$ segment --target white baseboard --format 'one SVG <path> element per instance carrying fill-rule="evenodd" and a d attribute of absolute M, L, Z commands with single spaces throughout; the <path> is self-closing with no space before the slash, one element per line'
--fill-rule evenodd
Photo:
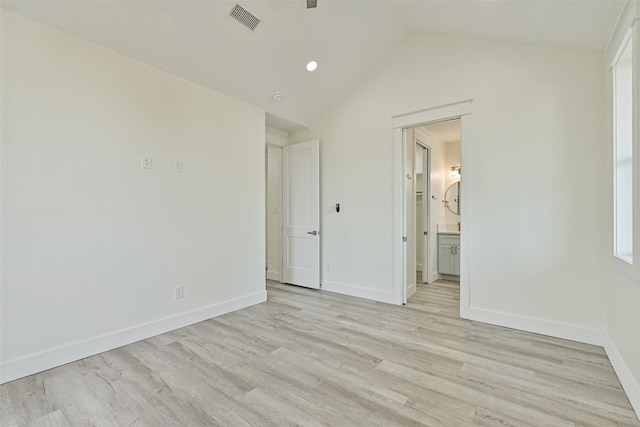
<path fill-rule="evenodd" d="M 436 271 L 434 272 L 432 272 L 431 277 L 429 283 L 432 283 L 438 280 L 439 278 L 438 272 Z"/>
<path fill-rule="evenodd" d="M 397 304 L 397 302 L 394 298 L 394 294 L 392 292 L 388 292 L 359 287 L 354 285 L 322 280 L 322 290 L 368 299 L 386 303 Z"/>
<path fill-rule="evenodd" d="M 416 292 L 417 288 L 416 289 L 416 284 L 414 284 L 407 287 L 407 298 L 411 297 Z"/>
<path fill-rule="evenodd" d="M 111 333 L 70 344 L 0 364 L 0 384 L 40 372 L 145 339 L 199 322 L 260 303 L 267 300 L 267 294 L 265 290 L 202 308 Z"/>
<path fill-rule="evenodd" d="M 640 386 L 637 379 L 633 375 L 608 334 L 603 330 L 581 327 L 573 325 L 526 317 L 474 308 L 467 308 L 465 318 L 471 320 L 540 334 L 603 347 L 622 386 L 636 414 L 640 417 Z"/>
<path fill-rule="evenodd" d="M 604 339 L 604 349 L 613 367 L 628 398 L 639 419 L 640 417 L 640 385 L 633 375 L 608 334 L 605 334 Z"/>
<path fill-rule="evenodd" d="M 527 317 L 475 308 L 469 308 L 466 312 L 466 318 L 471 320 L 525 331 L 579 342 L 594 345 L 603 346 L 604 340 L 604 330 L 587 328 L 574 325 Z"/>
<path fill-rule="evenodd" d="M 276 271 L 267 271 L 267 275 L 266 276 L 268 280 L 281 281 L 281 276 L 280 272 Z"/>

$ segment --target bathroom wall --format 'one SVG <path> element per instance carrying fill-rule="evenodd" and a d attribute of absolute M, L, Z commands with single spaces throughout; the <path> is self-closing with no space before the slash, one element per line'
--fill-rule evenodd
<path fill-rule="evenodd" d="M 445 191 L 454 183 L 462 179 L 461 177 L 451 177 L 451 166 L 461 166 L 461 148 L 460 141 L 448 142 L 444 144 L 445 152 L 444 172 L 445 180 Z M 447 224 L 457 224 L 460 220 L 460 216 L 453 213 L 448 209 L 444 208 L 444 214 L 445 218 L 443 223 Z"/>

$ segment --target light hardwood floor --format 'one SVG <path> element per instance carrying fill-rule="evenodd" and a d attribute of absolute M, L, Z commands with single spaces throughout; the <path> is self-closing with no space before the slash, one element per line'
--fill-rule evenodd
<path fill-rule="evenodd" d="M 640 426 L 638 421 L 602 348 L 461 320 L 458 315 L 458 284 L 448 283 L 422 285 L 404 308 L 341 295 L 268 282 L 268 302 L 108 352 L 0 386 L 1 426 L 129 426 L 312 426 L 323 425 L 348 426 Z"/>

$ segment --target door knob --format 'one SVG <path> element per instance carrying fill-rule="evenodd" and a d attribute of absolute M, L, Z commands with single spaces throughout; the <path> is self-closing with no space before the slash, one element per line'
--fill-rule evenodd
<path fill-rule="evenodd" d="M 307 234 L 312 235 L 316 235 L 319 233 L 315 230 L 313 231 L 307 232 Z"/>

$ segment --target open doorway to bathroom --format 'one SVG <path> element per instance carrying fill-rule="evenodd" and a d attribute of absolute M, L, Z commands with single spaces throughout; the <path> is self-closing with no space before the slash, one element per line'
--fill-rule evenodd
<path fill-rule="evenodd" d="M 418 292 L 420 285 L 434 283 L 439 280 L 445 280 L 459 284 L 460 270 L 460 208 L 462 204 L 462 197 L 460 189 L 461 153 L 461 121 L 457 118 L 405 129 L 405 159 L 407 166 L 405 195 L 406 203 L 406 231 L 407 241 L 406 264 L 406 299 Z"/>
<path fill-rule="evenodd" d="M 458 258 L 450 260 L 459 272 L 459 305 L 461 318 L 468 318 L 470 285 L 469 270 L 471 254 L 469 250 L 471 190 L 469 184 L 471 177 L 470 146 L 472 106 L 472 99 L 459 102 L 393 116 L 394 171 L 394 237 L 393 254 L 394 276 L 394 298 L 401 304 L 406 304 L 411 291 L 417 287 L 417 278 L 416 245 L 417 237 L 416 222 L 415 135 L 422 133 L 430 142 L 431 165 L 430 174 L 432 191 L 429 202 L 430 215 L 429 242 L 431 248 L 427 274 L 431 275 L 427 282 L 440 279 L 439 260 L 444 260 L 444 253 L 438 260 L 438 231 L 458 237 L 460 242 L 455 248 L 449 247 L 449 255 Z M 459 133 L 459 163 L 447 166 L 445 162 L 445 137 L 426 134 L 431 130 L 429 126 L 441 124 L 443 127 L 445 122 L 454 122 Z M 449 203 L 445 198 L 445 193 L 453 179 L 458 181 L 456 200 L 458 204 L 459 214 L 455 222 L 455 230 L 451 230 L 452 224 L 447 224 L 445 201 L 454 209 L 453 202 Z M 464 169 L 464 179 L 452 175 L 453 171 L 456 175 Z M 453 197 L 456 186 L 450 191 Z"/>
<path fill-rule="evenodd" d="M 453 119 L 416 127 L 414 131 L 415 149 L 414 153 L 415 169 L 415 197 L 416 263 L 416 285 L 432 283 L 438 280 L 445 280 L 459 283 L 460 273 L 460 244 L 462 196 L 461 189 L 461 126 L 460 119 Z"/>

